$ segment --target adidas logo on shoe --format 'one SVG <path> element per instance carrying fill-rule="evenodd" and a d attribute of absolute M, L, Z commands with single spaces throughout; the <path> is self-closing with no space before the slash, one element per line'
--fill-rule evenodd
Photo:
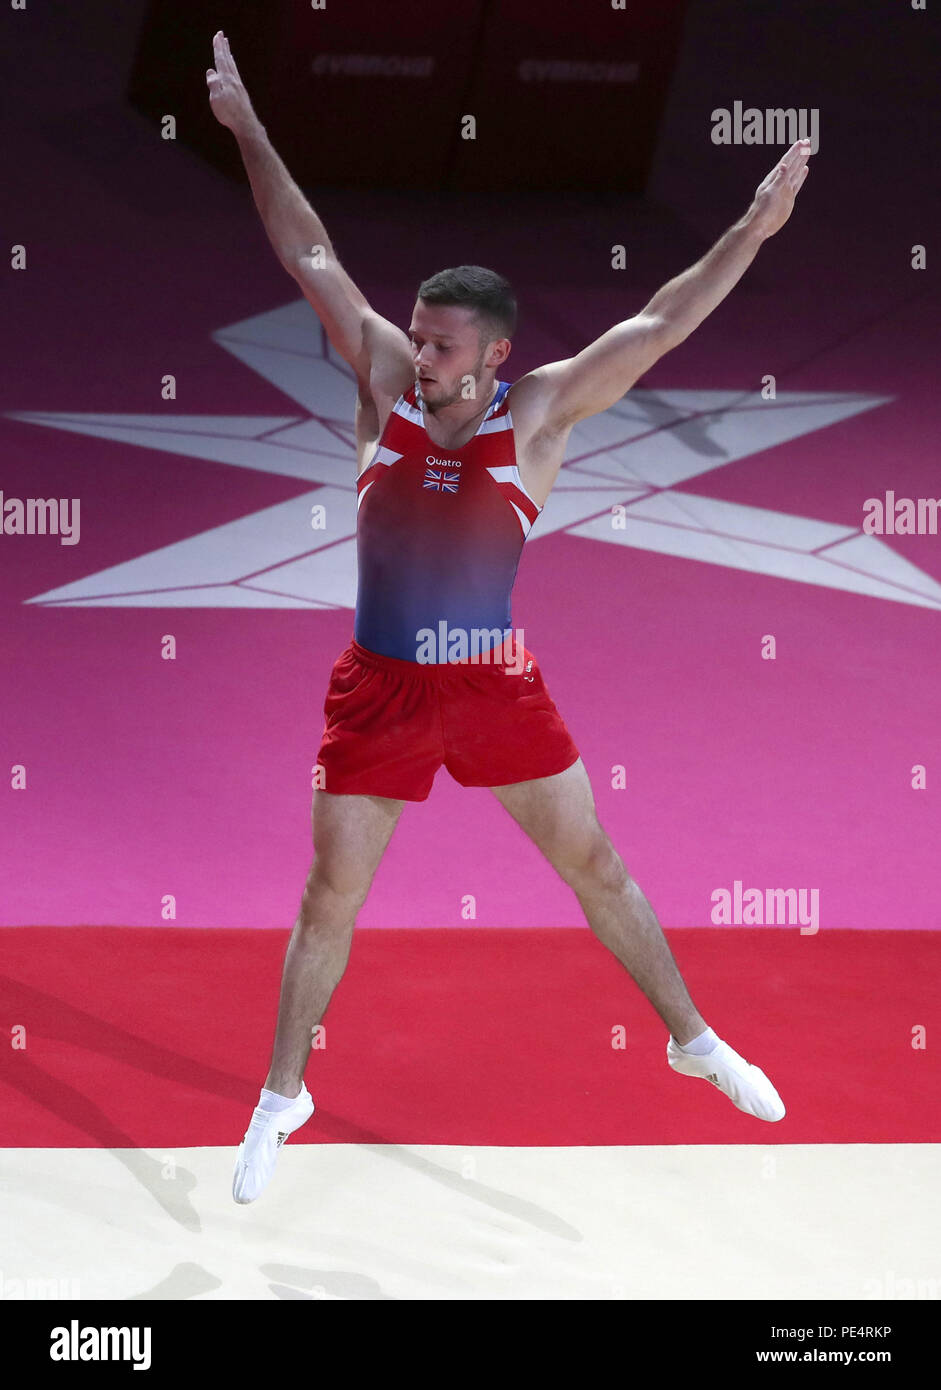
<path fill-rule="evenodd" d="M 277 1139 L 277 1147 L 280 1148 L 288 1136 L 287 1132 L 279 1132 Z"/>
<path fill-rule="evenodd" d="M 719 1083 L 717 1074 L 714 1073 L 707 1076 L 706 1079 L 710 1080 L 714 1084 L 718 1085 Z"/>

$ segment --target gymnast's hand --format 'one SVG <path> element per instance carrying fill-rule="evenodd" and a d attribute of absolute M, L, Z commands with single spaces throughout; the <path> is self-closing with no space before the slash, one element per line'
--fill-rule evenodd
<path fill-rule="evenodd" d="M 809 169 L 808 161 L 811 151 L 810 140 L 798 140 L 791 147 L 771 172 L 765 178 L 756 191 L 749 215 L 752 225 L 765 237 L 771 236 L 783 226 L 791 214 L 797 193 L 805 180 Z"/>
<path fill-rule="evenodd" d="M 220 30 L 213 38 L 214 56 L 216 67 L 208 69 L 206 74 L 211 108 L 219 122 L 237 134 L 257 120 L 245 87 L 238 72 L 227 38 Z"/>

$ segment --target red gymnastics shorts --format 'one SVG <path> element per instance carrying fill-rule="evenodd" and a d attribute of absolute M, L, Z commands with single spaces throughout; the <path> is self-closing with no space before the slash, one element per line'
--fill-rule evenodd
<path fill-rule="evenodd" d="M 335 794 L 364 794 L 419 802 L 428 798 L 436 772 L 443 764 L 460 785 L 492 787 L 554 775 L 575 764 L 580 754 L 548 692 L 535 658 L 526 648 L 521 662 L 516 655 L 511 663 L 466 662 L 426 664 L 379 655 L 353 641 L 334 663 L 324 706 L 326 722 L 318 757 L 320 787 Z"/>

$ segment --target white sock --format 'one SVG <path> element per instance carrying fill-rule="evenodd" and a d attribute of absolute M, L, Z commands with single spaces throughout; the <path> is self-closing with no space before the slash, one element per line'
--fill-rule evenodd
<path fill-rule="evenodd" d="M 263 1110 L 274 1112 L 285 1110 L 295 1103 L 298 1097 L 288 1098 L 266 1089 L 262 1088 L 260 1095 L 259 1105 Z M 298 1091 L 298 1096 L 302 1093 Z"/>
<path fill-rule="evenodd" d="M 705 1055 L 714 1050 L 720 1040 L 711 1028 L 707 1027 L 705 1031 L 684 1045 L 675 1044 L 682 1052 L 694 1055 Z"/>

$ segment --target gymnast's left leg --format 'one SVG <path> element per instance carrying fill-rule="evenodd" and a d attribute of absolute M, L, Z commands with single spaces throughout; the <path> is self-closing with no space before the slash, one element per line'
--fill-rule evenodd
<path fill-rule="evenodd" d="M 645 895 L 633 879 L 598 820 L 591 786 L 581 757 L 571 767 L 555 775 L 490 789 L 574 892 L 593 934 L 618 958 L 671 1032 L 667 1053 L 670 1065 L 680 1073 L 704 1077 L 724 1091 L 738 1108 L 765 1120 L 778 1120 L 786 1113 L 777 1092 L 761 1070 L 749 1064 L 713 1033 L 694 1004 L 657 919 Z"/>

